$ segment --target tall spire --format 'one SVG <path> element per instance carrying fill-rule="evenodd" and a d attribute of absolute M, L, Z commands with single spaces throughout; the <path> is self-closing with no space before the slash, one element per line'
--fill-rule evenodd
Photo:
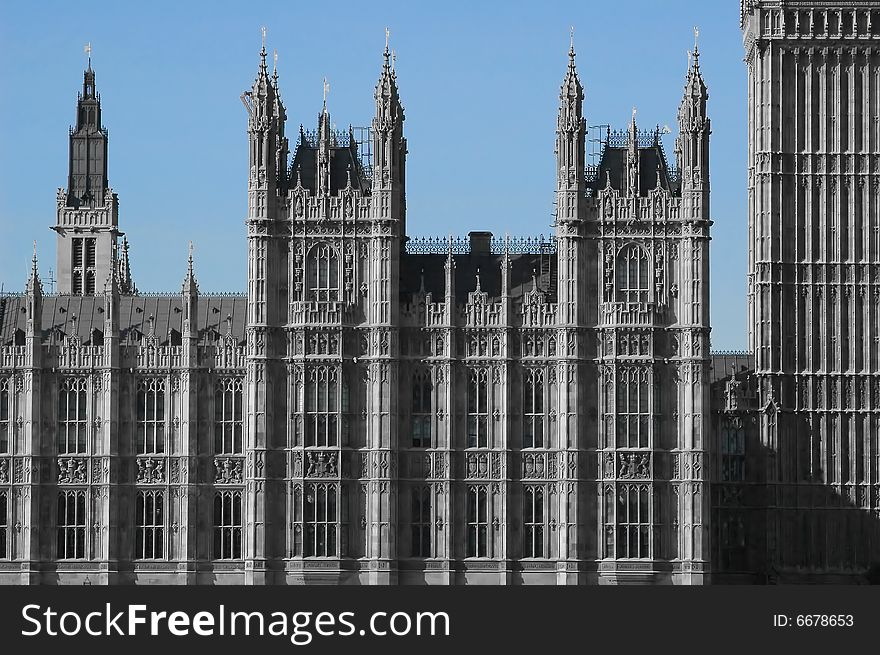
<path fill-rule="evenodd" d="M 396 74 L 393 69 L 389 44 L 390 30 L 386 28 L 385 33 L 386 39 L 383 54 L 383 63 L 379 80 L 376 87 L 375 96 L 377 103 L 376 117 L 379 122 L 378 128 L 383 131 L 395 128 L 398 120 L 402 120 L 402 113 L 399 103 L 399 97 L 396 82 Z"/>
<path fill-rule="evenodd" d="M 262 218 L 268 218 L 268 214 L 274 214 L 275 190 L 285 187 L 287 179 L 287 140 L 284 134 L 284 123 L 286 119 L 286 113 L 277 90 L 277 68 L 270 77 L 267 64 L 266 27 L 261 28 L 262 40 L 259 65 L 257 75 L 251 89 L 240 95 L 249 117 L 248 126 L 250 140 L 249 161 L 250 178 L 248 187 L 252 191 L 260 190 L 269 192 L 267 200 L 256 212 Z"/>
<path fill-rule="evenodd" d="M 557 123 L 556 155 L 557 163 L 557 220 L 577 219 L 579 217 L 578 200 L 584 183 L 585 149 L 585 139 L 586 125 L 583 113 L 584 91 L 577 72 L 572 29 L 570 36 L 570 43 L 567 69 L 560 90 L 560 102 Z"/>
<path fill-rule="evenodd" d="M 36 240 L 33 243 L 33 249 L 32 264 L 26 287 L 26 291 L 28 295 L 42 295 L 42 286 L 38 271 L 37 248 Z"/>
<path fill-rule="evenodd" d="M 569 105 L 569 118 L 580 118 L 581 114 L 581 103 L 584 97 L 583 88 L 577 73 L 575 58 L 576 56 L 573 37 L 574 33 L 574 29 L 572 26 L 571 30 L 568 66 L 561 89 L 560 98 L 562 102 L 562 106 Z"/>
<path fill-rule="evenodd" d="M 102 125 L 100 95 L 96 92 L 95 73 L 91 66 L 91 47 L 89 43 L 85 48 L 89 56 L 86 70 L 84 70 L 82 91 L 77 96 L 76 126 L 70 130 L 70 144 L 68 190 L 66 201 L 67 207 L 79 207 L 83 205 L 90 207 L 103 206 L 105 193 L 108 187 L 107 172 L 107 135 Z"/>
<path fill-rule="evenodd" d="M 136 288 L 132 280 L 130 263 L 129 244 L 126 236 L 123 236 L 121 248 L 121 253 L 118 258 L 118 273 L 120 285 L 120 289 L 123 294 L 132 294 L 136 293 Z"/>
<path fill-rule="evenodd" d="M 391 53 L 389 41 L 390 31 L 386 28 L 386 39 L 380 76 L 375 89 L 376 112 L 373 121 L 374 145 L 373 151 L 375 162 L 373 180 L 374 188 L 386 188 L 394 181 L 401 181 L 403 176 L 402 166 L 405 154 L 405 140 L 402 135 L 402 127 L 404 116 L 396 82 L 396 73 L 392 70 Z"/>
<path fill-rule="evenodd" d="M 708 98 L 707 89 L 700 70 L 698 43 L 699 29 L 694 26 L 694 34 L 695 36 L 693 53 L 689 52 L 688 66 L 683 104 L 688 100 L 697 104 L 696 110 L 700 113 L 705 114 L 705 102 Z"/>
<path fill-rule="evenodd" d="M 639 177 L 639 144 L 638 131 L 636 121 L 636 116 L 637 110 L 633 106 L 631 122 L 629 127 L 627 145 L 627 190 L 629 195 L 634 196 L 638 196 L 640 192 Z"/>
<path fill-rule="evenodd" d="M 187 272 L 182 287 L 182 293 L 186 295 L 189 294 L 198 294 L 199 292 L 198 285 L 194 273 L 193 246 L 193 241 L 189 241 Z"/>

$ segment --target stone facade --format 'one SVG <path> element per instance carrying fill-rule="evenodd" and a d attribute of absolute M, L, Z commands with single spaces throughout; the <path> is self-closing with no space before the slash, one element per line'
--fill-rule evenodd
<path fill-rule="evenodd" d="M 139 294 L 129 273 L 127 244 L 119 244 L 117 199 L 107 185 L 106 144 L 91 65 L 78 104 L 82 121 L 71 133 L 71 189 L 58 192 L 58 294 L 44 296 L 35 260 L 25 294 L 0 298 L 0 581 L 9 583 L 482 584 L 702 584 L 710 581 L 710 545 L 709 166 L 708 96 L 695 50 L 688 69 L 672 166 L 666 158 L 659 130 L 639 131 L 634 115 L 626 131 L 605 133 L 598 163 L 587 164 L 583 93 L 572 48 L 561 90 L 557 130 L 557 232 L 552 238 L 498 239 L 486 232 L 471 232 L 468 239 L 410 239 L 406 232 L 404 113 L 389 52 L 385 51 L 370 128 L 334 132 L 325 103 L 313 133 L 301 129 L 291 154 L 277 76 L 268 70 L 264 47 L 253 87 L 243 95 L 249 139 L 247 295 L 200 294 L 191 256 L 180 294 Z M 95 238 L 92 266 L 76 250 L 79 238 Z M 101 174 L 80 179 L 82 166 Z"/>
<path fill-rule="evenodd" d="M 876 580 L 880 564 L 880 485 L 878 438 L 880 429 L 880 165 L 880 10 L 872 3 L 843 1 L 806 3 L 767 0 L 741 2 L 749 98 L 749 338 L 754 360 L 720 382 L 715 392 L 718 475 L 713 502 L 716 509 L 716 570 L 723 580 L 841 582 Z"/>

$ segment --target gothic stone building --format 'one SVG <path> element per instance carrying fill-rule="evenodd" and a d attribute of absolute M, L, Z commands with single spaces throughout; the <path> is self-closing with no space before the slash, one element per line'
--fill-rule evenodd
<path fill-rule="evenodd" d="M 179 294 L 140 294 L 132 281 L 115 195 L 107 184 L 107 137 L 90 64 L 70 137 L 70 178 L 57 199 L 57 294 L 44 295 L 35 259 L 25 293 L 0 298 L 0 580 L 7 583 L 484 584 L 709 583 L 711 442 L 708 268 L 710 127 L 697 51 L 688 67 L 672 165 L 656 131 L 628 130 L 604 133 L 600 157 L 588 163 L 582 89 L 572 48 L 561 90 L 556 134 L 557 214 L 553 238 L 500 239 L 476 230 L 466 239 L 410 239 L 407 235 L 405 117 L 387 47 L 375 95 L 375 115 L 369 129 L 333 131 L 325 103 L 314 132 L 299 129 L 291 155 L 277 75 L 268 71 L 264 47 L 253 87 L 244 94 L 248 135 L 247 295 L 200 293 L 190 259 Z"/>
<path fill-rule="evenodd" d="M 876 3 L 841 0 L 829 2 L 797 2 L 789 0 L 742 1 L 740 13 L 748 71 L 749 333 L 751 354 L 716 362 L 713 419 L 719 464 L 713 486 L 713 571 L 725 571 L 727 580 L 783 582 L 880 582 L 880 253 L 880 10 Z M 733 377 L 717 369 L 733 366 Z"/>

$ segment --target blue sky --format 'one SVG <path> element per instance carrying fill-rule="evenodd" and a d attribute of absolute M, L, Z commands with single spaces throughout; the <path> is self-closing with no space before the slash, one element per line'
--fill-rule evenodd
<path fill-rule="evenodd" d="M 701 65 L 710 93 L 712 219 L 711 281 L 712 349 L 743 349 L 746 345 L 747 208 L 746 203 L 746 78 L 736 2 L 621 0 L 616 1 L 385 3 L 344 2 L 157 2 L 4 2 L 0 8 L 0 83 L 0 281 L 8 292 L 23 290 L 35 238 L 44 278 L 55 260 L 54 219 L 56 188 L 66 185 L 68 134 L 85 63 L 83 44 L 90 42 L 109 141 L 109 182 L 120 199 L 120 223 L 131 243 L 133 273 L 141 291 L 177 291 L 185 271 L 188 240 L 195 241 L 197 278 L 203 291 L 244 291 L 246 283 L 246 117 L 238 95 L 250 86 L 257 70 L 261 25 L 268 28 L 268 48 L 277 49 L 280 83 L 291 135 L 301 123 L 312 130 L 322 101 L 322 78 L 330 80 L 329 110 L 338 128 L 369 124 L 387 25 L 397 57 L 398 82 L 406 113 L 408 221 L 411 236 L 487 230 L 515 235 L 550 234 L 553 208 L 555 118 L 572 24 L 588 123 L 625 127 L 634 105 L 641 128 L 667 124 L 674 129 L 695 24 L 700 28 Z"/>

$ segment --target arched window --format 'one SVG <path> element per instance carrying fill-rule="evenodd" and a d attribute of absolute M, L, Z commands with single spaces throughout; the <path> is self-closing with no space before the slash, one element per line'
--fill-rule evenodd
<path fill-rule="evenodd" d="M 544 448 L 544 381 L 543 370 L 538 368 L 524 369 L 523 380 L 523 448 Z"/>
<path fill-rule="evenodd" d="M 618 302 L 639 303 L 647 303 L 649 299 L 649 264 L 647 254 L 641 246 L 632 244 L 623 248 L 618 254 L 616 265 L 616 293 Z"/>
<path fill-rule="evenodd" d="M 86 452 L 87 406 L 87 382 L 85 378 L 64 378 L 59 386 L 58 395 L 58 410 L 57 441 L 59 454 L 82 454 Z"/>
<path fill-rule="evenodd" d="M 338 369 L 330 366 L 316 366 L 308 371 L 305 392 L 305 434 L 304 445 L 308 447 L 335 447 L 339 445 L 339 418 L 349 411 L 349 402 L 347 385 L 343 384 Z M 343 438 L 345 433 L 343 424 Z"/>
<path fill-rule="evenodd" d="M 545 492 L 543 486 L 534 486 L 530 485 L 523 488 L 523 492 L 524 549 L 523 556 L 530 558 L 545 558 L 545 544 L 544 540 L 545 530 L 544 520 L 545 516 L 544 507 Z"/>
<path fill-rule="evenodd" d="M 647 367 L 628 367 L 619 370 L 616 398 L 618 448 L 647 448 L 651 446 L 650 433 L 650 427 L 652 422 L 651 397 L 651 386 Z"/>
<path fill-rule="evenodd" d="M 429 371 L 423 369 L 415 372 L 412 381 L 412 412 L 411 416 L 412 442 L 412 447 L 431 447 L 432 394 L 431 377 Z"/>
<path fill-rule="evenodd" d="M 307 261 L 308 300 L 320 301 L 338 301 L 338 259 L 335 251 L 329 244 L 319 244 L 312 248 L 308 256 Z"/>
<path fill-rule="evenodd" d="M 488 397 L 488 371 L 484 369 L 471 369 L 468 375 L 468 388 L 467 399 L 468 403 L 467 418 L 467 448 L 488 448 L 488 428 L 489 420 Z"/>
<path fill-rule="evenodd" d="M 215 388 L 215 416 L 214 427 L 215 431 L 214 446 L 214 454 L 242 454 L 242 443 L 243 421 L 242 416 L 243 394 L 243 379 L 239 377 L 218 378 Z"/>
<path fill-rule="evenodd" d="M 489 520 L 488 511 L 488 485 L 472 485 L 467 488 L 467 520 L 468 524 L 466 557 L 488 557 Z"/>
<path fill-rule="evenodd" d="M 165 452 L 165 379 L 156 377 L 138 378 L 136 396 L 136 454 L 157 454 Z"/>

